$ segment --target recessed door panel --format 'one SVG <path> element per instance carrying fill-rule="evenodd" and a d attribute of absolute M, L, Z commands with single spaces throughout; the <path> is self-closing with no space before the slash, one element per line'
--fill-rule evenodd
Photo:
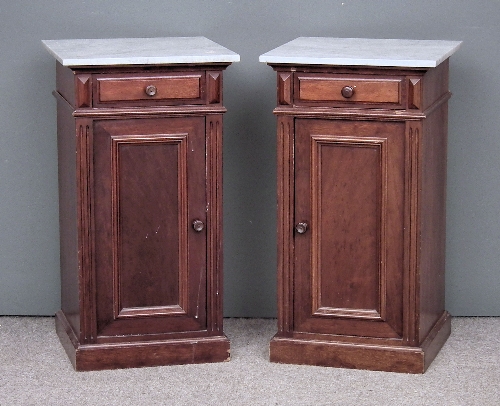
<path fill-rule="evenodd" d="M 380 316 L 381 251 L 380 247 L 381 241 L 380 218 L 382 202 L 380 190 L 383 158 L 383 140 L 361 140 L 329 136 L 331 137 L 312 137 L 312 188 L 318 191 L 313 196 L 312 215 L 316 227 L 311 230 L 315 255 L 313 259 L 313 311 L 317 314 L 362 312 Z"/>
<path fill-rule="evenodd" d="M 160 334 L 166 332 L 202 330 L 206 328 L 206 188 L 204 118 L 170 119 L 105 120 L 94 123 L 94 182 L 95 186 L 94 213 L 96 236 L 95 244 L 97 308 L 97 330 L 99 336 L 146 334 Z M 202 225 L 201 230 L 192 227 L 196 220 Z"/>
<path fill-rule="evenodd" d="M 295 231 L 294 302 L 294 331 L 399 338 L 402 334 L 403 243 L 404 185 L 404 125 L 399 123 L 353 122 L 340 120 L 305 120 L 296 120 L 295 163 L 295 222 L 308 224 L 305 233 L 299 228 Z"/>
<path fill-rule="evenodd" d="M 113 209 L 116 240 L 114 248 L 115 276 L 115 314 L 119 317 L 146 312 L 162 313 L 186 311 L 185 285 L 187 277 L 187 257 L 184 251 L 187 244 L 185 226 L 188 222 L 185 202 L 187 197 L 186 182 L 187 169 L 186 164 L 187 134 L 170 135 L 125 137 L 112 137 L 113 185 L 114 205 Z"/>

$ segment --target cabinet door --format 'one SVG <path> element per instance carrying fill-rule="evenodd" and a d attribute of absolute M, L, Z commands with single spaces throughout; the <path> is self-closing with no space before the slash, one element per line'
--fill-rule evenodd
<path fill-rule="evenodd" d="M 207 219 L 205 121 L 203 117 L 190 118 L 159 118 L 95 121 L 93 128 L 94 185 L 93 210 L 95 236 L 96 315 L 98 342 L 112 341 L 114 336 L 127 336 L 140 335 L 143 340 L 148 333 L 154 338 L 169 332 L 171 337 L 186 332 L 206 329 L 206 227 Z"/>
<path fill-rule="evenodd" d="M 405 123 L 395 122 L 295 119 L 295 217 L 293 226 L 297 227 L 294 238 L 294 331 L 301 332 L 392 338 L 401 338 L 403 331 L 404 216 L 405 142 Z"/>

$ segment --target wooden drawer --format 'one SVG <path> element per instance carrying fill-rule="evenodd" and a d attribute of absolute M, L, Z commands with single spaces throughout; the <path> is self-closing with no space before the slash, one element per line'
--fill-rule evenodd
<path fill-rule="evenodd" d="M 134 75 L 98 75 L 95 82 L 94 101 L 94 105 L 97 106 L 117 103 L 138 106 L 161 104 L 200 104 L 204 102 L 204 92 L 203 87 L 204 85 L 203 74 L 194 72 L 192 73 L 181 73 Z"/>
<path fill-rule="evenodd" d="M 375 77 L 372 75 L 344 75 L 322 74 L 306 74 L 296 73 L 294 103 L 307 105 L 321 104 L 328 105 L 332 104 L 353 105 L 359 104 L 364 106 L 369 105 L 388 105 L 393 108 L 402 108 L 403 77 Z"/>

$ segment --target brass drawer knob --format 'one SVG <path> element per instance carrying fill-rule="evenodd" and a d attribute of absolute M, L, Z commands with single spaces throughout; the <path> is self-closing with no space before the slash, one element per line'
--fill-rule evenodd
<path fill-rule="evenodd" d="M 200 220 L 194 220 L 192 224 L 193 228 L 196 232 L 201 232 L 204 228 L 204 223 Z"/>
<path fill-rule="evenodd" d="M 305 222 L 300 222 L 295 226 L 296 232 L 300 234 L 304 234 L 307 230 L 308 228 L 308 224 Z"/>
<path fill-rule="evenodd" d="M 344 98 L 351 98 L 353 95 L 355 90 L 353 86 L 346 86 L 342 88 L 341 93 Z"/>
<path fill-rule="evenodd" d="M 145 89 L 145 93 L 149 96 L 155 96 L 157 92 L 157 90 L 156 86 L 152 85 L 148 85 Z"/>

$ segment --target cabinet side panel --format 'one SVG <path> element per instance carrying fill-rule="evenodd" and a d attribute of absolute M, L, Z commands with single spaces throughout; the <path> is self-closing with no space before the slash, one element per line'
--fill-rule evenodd
<path fill-rule="evenodd" d="M 76 144 L 75 121 L 72 115 L 73 109 L 64 101 L 58 98 L 57 103 L 58 139 L 58 156 L 59 200 L 60 246 L 61 290 L 61 308 L 65 315 L 77 337 L 80 330 L 79 281 L 78 250 L 77 198 L 76 163 Z"/>
<path fill-rule="evenodd" d="M 63 66 L 60 62 L 56 61 L 56 90 L 66 101 L 72 105 L 74 105 L 76 96 L 75 87 L 75 74 L 70 68 Z"/>
<path fill-rule="evenodd" d="M 429 107 L 440 98 L 448 93 L 449 85 L 449 58 L 437 67 L 429 70 L 424 74 L 423 81 L 424 81 L 422 98 L 423 102 L 422 109 L 424 110 Z"/>
<path fill-rule="evenodd" d="M 423 124 L 423 131 L 421 143 L 422 153 L 422 184 L 420 210 L 421 215 L 420 222 L 421 231 L 420 238 L 420 315 L 419 338 L 420 343 L 425 338 L 434 325 L 444 312 L 445 298 L 445 248 L 446 214 L 445 210 L 446 196 L 447 115 L 447 104 L 445 103 L 431 114 Z"/>

